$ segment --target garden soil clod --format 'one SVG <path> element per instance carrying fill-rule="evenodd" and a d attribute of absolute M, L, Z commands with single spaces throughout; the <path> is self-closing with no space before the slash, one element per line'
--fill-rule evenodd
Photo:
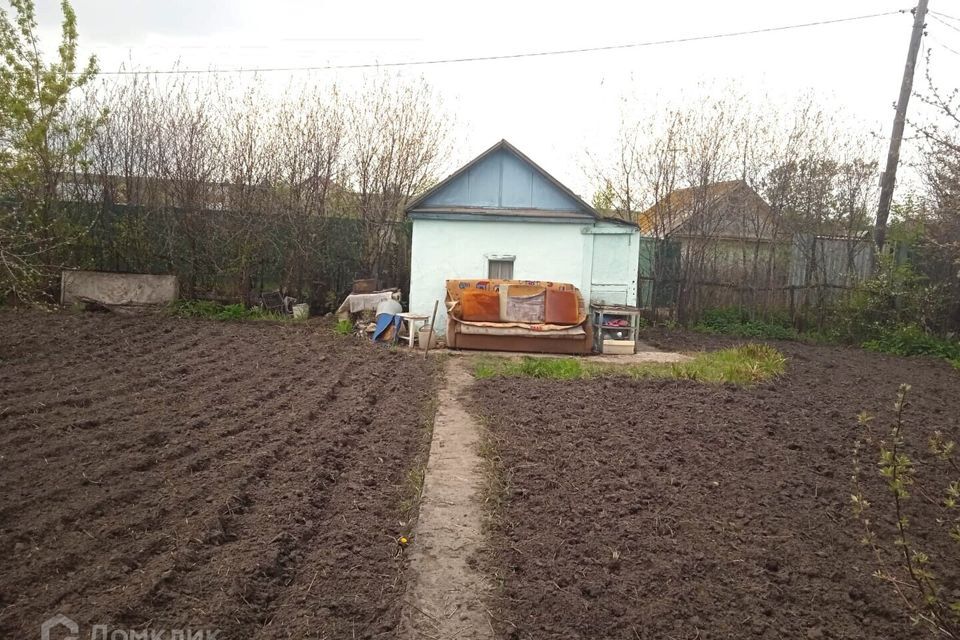
<path fill-rule="evenodd" d="M 403 556 L 397 554 L 406 476 L 424 447 L 423 412 L 433 394 L 433 362 L 335 335 L 328 326 L 179 320 L 166 317 L 126 318 L 100 315 L 0 313 L 0 524 L 0 638 L 38 637 L 40 623 L 59 612 L 80 623 L 83 638 L 99 623 L 114 629 L 222 629 L 221 638 L 395 637 L 404 583 Z"/>
<path fill-rule="evenodd" d="M 888 432 L 899 383 L 913 384 L 906 413 L 909 451 L 921 460 L 928 436 L 937 428 L 960 440 L 960 373 L 941 360 L 893 358 L 856 349 L 777 343 L 788 360 L 784 377 L 750 388 L 679 381 L 489 379 L 476 382 L 472 407 L 490 425 L 492 442 L 498 450 L 508 490 L 481 563 L 504 579 L 502 589 L 491 606 L 501 638 L 738 638 L 918 638 L 924 633 L 911 625 L 890 586 L 871 576 L 876 566 L 850 505 L 853 442 L 858 433 L 857 414 L 864 410 L 876 415 L 875 428 Z M 913 519 L 911 532 L 934 557 L 948 597 L 960 595 L 960 574 L 944 560 L 956 555 L 947 534 L 928 514 Z M 726 347 L 743 341 L 680 333 L 649 333 L 644 339 L 669 350 Z M 883 514 L 883 488 L 872 483 L 873 518 Z M 875 454 L 863 466 L 876 479 Z M 947 477 L 935 479 L 944 490 Z"/>

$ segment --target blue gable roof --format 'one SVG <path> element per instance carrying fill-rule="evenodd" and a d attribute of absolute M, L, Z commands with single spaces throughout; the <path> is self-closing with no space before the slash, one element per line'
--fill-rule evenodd
<path fill-rule="evenodd" d="M 409 212 L 469 212 L 475 210 L 494 215 L 517 215 L 522 212 L 531 215 L 566 214 L 566 216 L 596 218 L 596 212 L 568 189 L 504 140 L 482 154 L 412 203 L 408 208 Z"/>

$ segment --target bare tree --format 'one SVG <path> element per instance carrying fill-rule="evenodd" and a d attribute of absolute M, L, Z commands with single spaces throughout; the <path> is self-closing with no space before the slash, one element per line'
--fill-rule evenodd
<path fill-rule="evenodd" d="M 377 77 L 352 99 L 347 109 L 349 139 L 350 181 L 356 196 L 357 214 L 363 225 L 365 240 L 365 266 L 370 277 L 381 277 L 381 261 L 388 246 L 394 241 L 405 203 L 435 182 L 440 168 L 448 157 L 450 131 L 448 122 L 442 111 L 442 106 L 430 87 L 422 80 L 401 84 L 389 78 Z"/>
<path fill-rule="evenodd" d="M 944 89 L 933 80 L 934 61 L 929 53 L 926 68 L 926 89 L 917 95 L 926 106 L 929 114 L 925 120 L 912 123 L 920 135 L 923 145 L 923 156 L 920 169 L 924 190 L 924 201 L 919 220 L 913 220 L 922 231 L 916 247 L 915 266 L 919 273 L 944 289 L 946 304 L 943 318 L 938 322 L 945 331 L 960 331 L 960 88 Z"/>
<path fill-rule="evenodd" d="M 671 294 L 651 298 L 673 298 L 678 319 L 688 320 L 710 305 L 741 304 L 758 313 L 782 303 L 791 243 L 798 234 L 833 234 L 855 239 L 863 223 L 864 205 L 874 194 L 869 187 L 876 168 L 862 139 L 839 127 L 827 125 L 833 117 L 810 96 L 803 96 L 786 109 L 769 103 L 753 103 L 734 89 L 725 89 L 705 98 L 660 110 L 651 119 L 623 120 L 617 151 L 605 168 L 594 158 L 593 180 L 602 187 L 604 200 L 619 215 L 639 222 L 643 232 L 658 239 L 652 287 Z M 765 205 L 752 192 L 765 197 Z"/>
<path fill-rule="evenodd" d="M 308 284 L 317 292 L 329 290 L 330 283 L 326 282 L 322 272 L 329 265 L 322 265 L 321 251 L 327 239 L 327 217 L 349 215 L 346 202 L 346 135 L 342 99 L 335 86 L 325 93 L 312 89 L 289 95 L 277 108 L 268 143 L 268 153 L 274 160 L 272 184 L 278 201 L 278 211 L 291 230 L 292 257 L 286 270 L 295 295 L 299 298 L 305 295 Z"/>
<path fill-rule="evenodd" d="M 242 83 L 217 78 L 135 75 L 129 78 L 111 78 L 91 87 L 77 107 L 81 113 L 109 107 L 109 119 L 82 152 L 82 160 L 68 180 L 88 217 L 97 208 L 95 232 L 74 258 L 102 268 L 173 271 L 179 275 L 185 295 L 248 299 L 265 288 L 280 288 L 298 298 L 328 306 L 361 270 L 402 285 L 406 249 L 402 213 L 408 199 L 434 182 L 449 151 L 449 127 L 441 105 L 426 82 L 379 76 L 359 90 L 343 93 L 335 86 L 289 87 L 278 96 L 269 95 L 259 77 Z"/>

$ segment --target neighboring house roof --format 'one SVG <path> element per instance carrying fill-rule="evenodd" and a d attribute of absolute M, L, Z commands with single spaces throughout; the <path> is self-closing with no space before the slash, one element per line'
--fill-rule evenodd
<path fill-rule="evenodd" d="M 773 211 L 764 199 L 743 180 L 734 180 L 675 190 L 638 216 L 638 225 L 643 233 L 661 237 L 691 235 L 703 232 L 704 222 L 715 237 L 738 238 L 763 238 L 772 237 Z"/>
<path fill-rule="evenodd" d="M 581 198 L 508 142 L 501 140 L 410 203 L 405 210 L 412 218 L 478 219 L 501 218 L 572 222 L 597 220 L 602 217 Z"/>

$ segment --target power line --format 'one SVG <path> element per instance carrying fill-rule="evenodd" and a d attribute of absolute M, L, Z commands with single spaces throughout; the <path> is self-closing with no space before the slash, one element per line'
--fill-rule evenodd
<path fill-rule="evenodd" d="M 956 26 L 952 25 L 944 20 L 941 19 L 936 16 L 932 16 L 935 20 L 944 26 L 955 31 L 960 32 L 960 28 Z"/>
<path fill-rule="evenodd" d="M 945 44 L 938 39 L 931 38 L 928 36 L 929 39 L 937 45 L 937 46 L 957 55 L 960 56 L 960 51 L 958 51 Z"/>
<path fill-rule="evenodd" d="M 949 15 L 942 12 L 934 11 L 929 11 L 929 13 L 939 17 L 948 19 L 960 22 L 960 18 Z"/>
<path fill-rule="evenodd" d="M 103 71 L 98 74 L 115 76 L 148 74 L 159 75 L 243 73 L 349 70 L 453 64 L 518 59 L 629 49 L 667 45 L 728 38 L 806 28 L 865 20 L 905 13 L 908 10 L 894 10 L 885 12 L 781 26 L 697 36 L 623 44 L 560 50 L 443 59 L 315 66 L 254 68 L 210 69 L 176 69 L 153 71 L 135 71 L 131 70 Z"/>
<path fill-rule="evenodd" d="M 938 42 L 938 46 L 956 55 L 960 56 L 960 51 L 958 51 L 948 46 Z"/>

